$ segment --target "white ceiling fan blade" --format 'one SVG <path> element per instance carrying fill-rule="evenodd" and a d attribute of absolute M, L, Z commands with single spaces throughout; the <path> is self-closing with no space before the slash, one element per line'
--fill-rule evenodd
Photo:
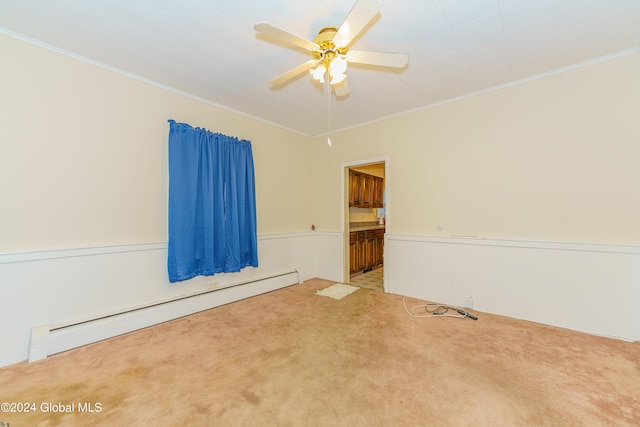
<path fill-rule="evenodd" d="M 357 0 L 357 1 L 334 37 L 333 42 L 338 47 L 347 47 L 353 40 L 364 28 L 379 11 L 381 8 L 381 4 L 379 0 Z"/>
<path fill-rule="evenodd" d="M 349 89 L 346 78 L 343 81 L 334 85 L 333 84 L 334 91 L 336 96 L 339 97 L 345 96 L 349 94 Z"/>
<path fill-rule="evenodd" d="M 254 26 L 255 30 L 262 33 L 276 38 L 287 43 L 297 46 L 310 51 L 318 50 L 319 46 L 315 43 L 293 34 L 285 30 L 279 28 L 267 23 L 259 23 Z"/>
<path fill-rule="evenodd" d="M 304 72 L 309 70 L 317 65 L 321 60 L 310 60 L 290 70 L 271 80 L 271 85 L 280 85 Z"/>
<path fill-rule="evenodd" d="M 408 64 L 409 59 L 409 55 L 404 53 L 368 52 L 370 51 L 349 51 L 346 56 L 348 62 L 379 66 L 384 66 L 388 67 L 401 68 Z"/>

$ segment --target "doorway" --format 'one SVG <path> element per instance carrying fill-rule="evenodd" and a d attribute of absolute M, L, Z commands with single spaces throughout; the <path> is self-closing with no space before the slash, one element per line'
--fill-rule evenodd
<path fill-rule="evenodd" d="M 344 243 L 344 282 L 376 291 L 384 291 L 384 253 L 384 236 L 389 219 L 388 210 L 388 158 L 377 158 L 343 165 L 344 189 L 343 205 Z"/>

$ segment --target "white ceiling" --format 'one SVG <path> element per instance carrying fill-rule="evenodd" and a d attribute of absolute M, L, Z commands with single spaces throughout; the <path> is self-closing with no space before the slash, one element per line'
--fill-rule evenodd
<path fill-rule="evenodd" d="M 321 27 L 329 25 L 340 26 L 356 0 L 318 0 L 314 1 L 266 0 L 0 0 L 0 31 L 61 50 L 195 96 L 244 114 L 311 136 L 323 135 L 328 129 L 328 99 L 325 86 L 315 84 L 307 73 L 287 85 L 273 89 L 268 81 L 311 58 L 306 51 L 286 46 L 253 31 L 256 23 L 267 22 L 307 39 L 313 39 Z M 410 53 L 410 63 L 404 70 L 376 69 L 353 65 L 347 70 L 350 96 L 331 100 L 331 126 L 333 130 L 344 129 L 487 89 L 601 58 L 640 50 L 640 0 L 385 0 L 380 13 L 352 44 L 350 49 Z"/>

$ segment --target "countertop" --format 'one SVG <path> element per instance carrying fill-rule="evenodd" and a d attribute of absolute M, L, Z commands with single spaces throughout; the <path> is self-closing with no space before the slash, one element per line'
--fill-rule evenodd
<path fill-rule="evenodd" d="M 386 225 L 381 225 L 377 222 L 372 222 L 368 223 L 350 223 L 349 227 L 349 231 L 352 232 L 370 230 L 384 229 Z"/>

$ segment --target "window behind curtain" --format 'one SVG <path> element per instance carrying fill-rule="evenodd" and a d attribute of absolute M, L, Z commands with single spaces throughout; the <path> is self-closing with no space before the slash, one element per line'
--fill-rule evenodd
<path fill-rule="evenodd" d="M 169 142 L 169 170 L 168 273 L 171 282 L 181 281 L 200 275 L 211 275 L 224 272 L 236 272 L 247 266 L 258 267 L 255 186 L 252 146 L 250 142 L 170 120 Z"/>

